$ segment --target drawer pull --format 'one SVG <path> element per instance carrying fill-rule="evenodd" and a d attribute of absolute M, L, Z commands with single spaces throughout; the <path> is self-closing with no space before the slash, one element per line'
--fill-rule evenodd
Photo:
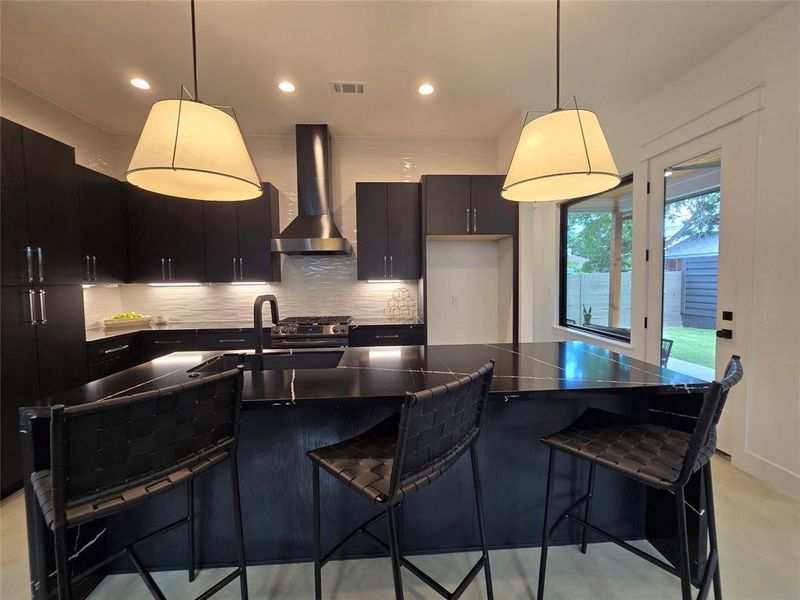
<path fill-rule="evenodd" d="M 127 345 L 124 345 L 108 349 L 102 351 L 102 354 L 110 354 L 122 351 L 129 348 L 130 346 L 126 344 Z"/>
<path fill-rule="evenodd" d="M 240 339 L 218 339 L 219 343 L 243 343 L 247 341 L 244 339 L 238 338 Z"/>
<path fill-rule="evenodd" d="M 153 343 L 157 345 L 175 345 L 180 344 L 183 342 L 180 340 L 155 340 Z"/>
<path fill-rule="evenodd" d="M 400 337 L 397 333 L 393 335 L 377 335 L 376 334 L 375 339 L 397 339 Z"/>

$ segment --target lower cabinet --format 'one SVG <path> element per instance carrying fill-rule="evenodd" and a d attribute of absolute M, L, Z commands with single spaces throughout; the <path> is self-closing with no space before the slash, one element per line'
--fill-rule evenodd
<path fill-rule="evenodd" d="M 373 346 L 408 345 L 424 345 L 424 325 L 418 324 L 398 325 L 366 325 L 350 327 L 350 346 L 356 347 Z"/>
<path fill-rule="evenodd" d="M 173 352 L 187 351 L 196 350 L 195 343 L 195 333 L 184 331 L 146 331 L 141 333 L 142 337 L 142 349 L 141 358 L 142 362 L 146 362 Z"/>
<path fill-rule="evenodd" d="M 203 332 L 197 331 L 195 338 L 194 350 L 232 350 L 251 349 L 255 347 L 255 335 L 252 331 L 210 332 Z M 269 333 L 265 331 L 264 340 L 269 341 Z"/>
<path fill-rule="evenodd" d="M 120 336 L 89 343 L 87 347 L 87 358 L 90 381 L 104 377 L 137 365 L 142 362 L 141 357 L 140 339 L 138 333 L 125 336 Z"/>

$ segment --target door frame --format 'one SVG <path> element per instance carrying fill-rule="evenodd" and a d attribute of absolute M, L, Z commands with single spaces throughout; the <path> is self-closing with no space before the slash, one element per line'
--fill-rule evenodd
<path fill-rule="evenodd" d="M 750 249 L 755 245 L 756 185 L 756 163 L 758 124 L 757 112 L 750 113 L 705 131 L 690 126 L 683 136 L 672 136 L 668 146 L 644 161 L 643 170 L 649 183 L 647 227 L 647 299 L 645 341 L 646 361 L 659 365 L 661 350 L 663 291 L 663 267 L 664 169 L 716 148 L 721 151 L 721 192 L 719 265 L 718 269 L 717 328 L 722 327 L 721 310 L 733 310 L 734 320 L 724 324 L 735 331 L 732 340 L 717 340 L 716 377 L 720 378 L 731 354 L 741 355 L 746 366 L 751 343 L 754 273 L 754 256 Z M 719 427 L 719 447 L 737 462 L 747 455 L 747 416 L 750 396 L 749 385 L 746 381 L 733 392 Z"/>

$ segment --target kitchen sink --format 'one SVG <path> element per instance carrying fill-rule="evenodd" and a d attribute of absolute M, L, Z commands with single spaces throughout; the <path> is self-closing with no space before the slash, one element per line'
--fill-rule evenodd
<path fill-rule="evenodd" d="M 205 373 L 217 373 L 234 368 L 238 365 L 243 365 L 245 369 L 249 371 L 257 370 L 260 362 L 263 370 L 333 368 L 337 368 L 344 351 L 338 350 L 298 350 L 274 352 L 267 351 L 263 354 L 225 353 L 189 370 L 190 372 Z"/>

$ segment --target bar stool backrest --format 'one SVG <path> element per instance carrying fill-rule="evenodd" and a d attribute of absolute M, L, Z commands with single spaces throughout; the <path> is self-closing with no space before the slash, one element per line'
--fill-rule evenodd
<path fill-rule="evenodd" d="M 424 486 L 440 476 L 468 449 L 478 436 L 494 370 L 494 360 L 475 372 L 448 383 L 414 393 L 407 393 L 402 406 L 399 427 L 399 436 L 390 486 L 389 498 L 393 499 Z"/>
<path fill-rule="evenodd" d="M 716 427 L 720 418 L 730 389 L 742 379 L 744 373 L 740 357 L 734 354 L 727 365 L 725 375 L 721 381 L 713 381 L 705 393 L 703 403 L 690 439 L 687 453 L 685 457 L 680 476 L 674 486 L 685 485 L 692 473 L 697 470 L 710 459 L 716 449 Z"/>
<path fill-rule="evenodd" d="M 172 487 L 170 480 L 189 478 L 194 469 L 224 460 L 235 450 L 238 438 L 242 387 L 242 370 L 236 369 L 166 388 L 69 407 L 55 406 L 52 410 L 51 433 L 51 470 L 53 497 L 56 524 L 62 524 L 66 508 L 91 502 L 125 504 L 127 499 L 119 494 L 125 490 L 138 489 L 131 501 L 159 491 L 148 489 L 147 485 Z M 169 477 L 179 472 L 181 477 Z"/>

